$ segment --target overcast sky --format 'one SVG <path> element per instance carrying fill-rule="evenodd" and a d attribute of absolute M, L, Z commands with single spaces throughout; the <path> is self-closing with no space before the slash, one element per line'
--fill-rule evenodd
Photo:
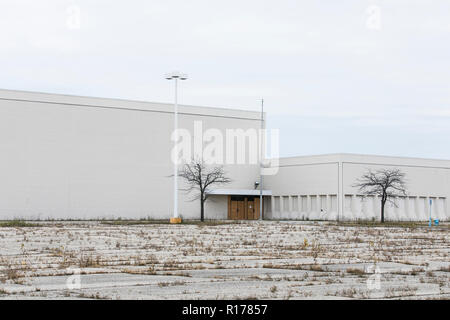
<path fill-rule="evenodd" d="M 0 5 L 0 88 L 166 102 L 172 102 L 173 88 L 162 76 L 173 69 L 189 73 L 190 79 L 182 84 L 180 101 L 187 104 L 259 110 L 259 98 L 264 96 L 269 128 L 280 128 L 281 152 L 283 156 L 344 152 L 440 158 L 450 158 L 450 0 L 344 0 L 340 1 L 260 0 L 221 1 L 209 0 L 136 0 L 122 1 L 100 0 L 46 1 L 1 0 Z"/>

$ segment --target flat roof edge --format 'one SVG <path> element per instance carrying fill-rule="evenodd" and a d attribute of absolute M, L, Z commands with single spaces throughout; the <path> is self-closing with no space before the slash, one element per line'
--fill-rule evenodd
<path fill-rule="evenodd" d="M 260 195 L 260 190 L 258 189 L 214 189 L 216 190 L 211 190 L 207 192 L 207 194 L 212 195 L 239 195 L 256 196 Z M 272 190 L 263 190 L 263 196 L 271 196 L 272 194 Z"/>
<path fill-rule="evenodd" d="M 116 109 L 123 109 L 160 112 L 173 112 L 173 103 L 167 103 L 111 98 L 84 96 L 54 93 L 50 93 L 18 90 L 0 89 L 0 100 L 20 101 L 41 103 L 58 104 L 64 105 L 96 107 Z M 195 114 L 209 116 L 215 116 L 246 119 L 251 120 L 260 120 L 260 112 L 248 110 L 217 107 L 195 106 L 191 105 L 179 104 L 180 113 L 191 114 Z"/>
<path fill-rule="evenodd" d="M 346 163 L 359 163 L 387 165 L 400 165 L 423 166 L 450 167 L 450 160 L 446 159 L 420 158 L 402 156 L 382 155 L 365 154 L 343 153 L 331 153 L 333 154 L 308 155 L 293 157 L 280 157 L 279 162 L 280 166 L 287 165 L 303 165 L 308 164 L 331 163 L 335 163 L 339 162 Z"/>

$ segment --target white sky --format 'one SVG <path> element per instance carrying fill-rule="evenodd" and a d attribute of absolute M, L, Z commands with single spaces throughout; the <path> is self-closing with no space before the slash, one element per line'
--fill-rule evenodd
<path fill-rule="evenodd" d="M 190 79 L 182 84 L 181 103 L 258 110 L 261 96 L 265 99 L 269 127 L 281 129 L 281 155 L 295 155 L 346 152 L 443 158 L 450 158 L 450 0 L 342 0 L 305 1 L 293 0 L 229 0 L 225 1 L 205 0 L 138 0 L 122 1 L 100 0 L 46 1 L 0 0 L 0 88 L 167 102 L 172 102 L 173 88 L 162 76 L 173 69 L 189 73 Z M 80 11 L 79 28 L 76 17 L 77 7 Z"/>

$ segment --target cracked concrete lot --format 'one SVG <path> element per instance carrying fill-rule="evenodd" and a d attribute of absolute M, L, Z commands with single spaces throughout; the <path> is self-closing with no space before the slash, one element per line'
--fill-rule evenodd
<path fill-rule="evenodd" d="M 282 222 L 274 221 L 230 223 L 225 221 L 212 223 L 172 225 L 160 223 L 115 221 L 109 222 L 38 222 L 28 225 L 3 225 L 0 229 L 0 299 L 371 299 L 450 299 L 449 224 L 429 228 L 424 224 L 392 224 L 386 226 L 328 222 Z"/>

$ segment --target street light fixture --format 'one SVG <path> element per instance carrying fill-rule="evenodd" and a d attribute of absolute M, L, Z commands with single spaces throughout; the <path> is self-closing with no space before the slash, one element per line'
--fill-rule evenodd
<path fill-rule="evenodd" d="M 178 208 L 178 168 L 177 164 L 178 158 L 177 142 L 175 139 L 174 144 L 174 153 L 175 157 L 173 171 L 174 169 L 174 211 L 173 216 L 170 220 L 171 223 L 181 223 L 181 219 L 179 215 Z M 188 80 L 188 75 L 184 74 L 177 71 L 168 74 L 164 77 L 168 80 L 174 80 L 175 85 L 174 108 L 174 133 L 177 134 L 178 124 L 178 80 Z"/>

